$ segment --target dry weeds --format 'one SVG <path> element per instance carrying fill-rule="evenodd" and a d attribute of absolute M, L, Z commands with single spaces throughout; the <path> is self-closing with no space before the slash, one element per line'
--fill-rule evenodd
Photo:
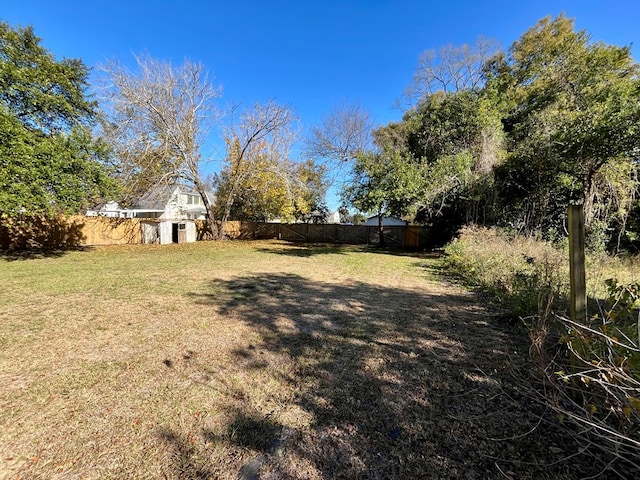
<path fill-rule="evenodd" d="M 207 243 L 167 246 L 105 247 L 41 258 L 0 260 L 0 457 L 0 479 L 217 478 L 311 479 L 332 478 L 579 478 L 587 467 L 558 462 L 578 447 L 562 442 L 519 395 L 506 371 L 509 360 L 519 364 L 526 355 L 522 332 L 498 322 L 475 295 L 437 278 L 438 259 L 428 255 L 375 251 L 349 247 L 297 246 L 279 242 Z"/>

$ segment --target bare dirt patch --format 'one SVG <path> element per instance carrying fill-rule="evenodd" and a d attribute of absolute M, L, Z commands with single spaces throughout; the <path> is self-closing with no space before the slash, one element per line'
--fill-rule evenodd
<path fill-rule="evenodd" d="M 576 447 L 562 442 L 517 391 L 507 370 L 509 362 L 524 363 L 526 354 L 522 333 L 499 322 L 476 295 L 435 277 L 438 259 L 428 255 L 323 246 L 300 246 L 277 242 L 230 242 L 148 248 L 121 247 L 70 253 L 59 257 L 0 263 L 0 272 L 8 288 L 21 292 L 20 298 L 0 293 L 0 478 L 307 478 L 580 478 L 583 467 L 556 461 L 571 454 Z"/>

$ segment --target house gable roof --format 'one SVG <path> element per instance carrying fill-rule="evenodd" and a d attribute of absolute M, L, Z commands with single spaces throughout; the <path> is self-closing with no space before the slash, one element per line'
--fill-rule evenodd
<path fill-rule="evenodd" d="M 193 189 L 187 186 L 178 184 L 161 184 L 149 190 L 143 195 L 139 199 L 134 206 L 134 209 L 139 209 L 159 211 L 164 210 L 174 197 L 177 201 L 180 194 L 197 196 L 201 197 L 199 193 Z M 215 195 L 211 192 L 205 192 L 210 204 L 215 203 Z M 205 207 L 199 206 L 195 210 L 201 210 Z"/>
<path fill-rule="evenodd" d="M 167 204 L 169 203 L 175 192 L 179 188 L 176 184 L 170 185 L 159 185 L 148 191 L 137 201 L 134 208 L 139 209 L 160 210 L 164 210 Z"/>

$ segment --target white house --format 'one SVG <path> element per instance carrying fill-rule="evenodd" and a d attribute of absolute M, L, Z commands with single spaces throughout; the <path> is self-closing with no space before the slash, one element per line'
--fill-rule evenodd
<path fill-rule="evenodd" d="M 121 211 L 120 207 L 118 203 L 114 201 L 109 201 L 103 205 L 97 210 L 87 210 L 85 214 L 87 216 L 100 216 L 114 218 L 121 218 Z"/>
<path fill-rule="evenodd" d="M 144 218 L 158 218 L 162 220 L 177 219 L 181 219 L 202 220 L 206 218 L 206 210 L 203 199 L 198 193 L 183 186 L 174 184 L 172 185 L 160 185 L 149 191 L 140 198 L 130 212 L 134 213 L 133 217 Z M 212 202 L 211 194 L 208 201 Z"/>
<path fill-rule="evenodd" d="M 107 203 L 97 210 L 86 211 L 86 216 L 104 216 L 114 218 L 135 218 L 146 219 L 141 222 L 142 234 L 144 243 L 154 243 L 167 244 L 172 243 L 195 242 L 197 237 L 195 220 L 202 220 L 206 218 L 206 210 L 203 199 L 198 193 L 178 184 L 160 185 L 145 193 L 136 203 L 133 208 L 120 208 L 118 204 L 112 201 Z M 208 195 L 210 202 L 214 202 L 212 196 Z"/>
<path fill-rule="evenodd" d="M 331 213 L 328 213 L 325 223 L 332 224 L 337 224 L 341 223 L 340 215 L 339 211 L 335 211 Z"/>
<path fill-rule="evenodd" d="M 382 222 L 383 226 L 406 226 L 407 222 L 396 217 L 392 217 L 382 216 Z M 379 216 L 371 216 L 366 221 L 361 223 L 361 225 L 368 226 L 379 226 Z"/>

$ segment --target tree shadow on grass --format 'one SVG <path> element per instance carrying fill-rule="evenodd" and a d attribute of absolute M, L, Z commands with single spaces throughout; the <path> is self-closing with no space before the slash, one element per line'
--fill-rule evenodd
<path fill-rule="evenodd" d="M 87 246 L 80 246 L 76 247 L 72 247 L 61 249 L 44 249 L 22 250 L 6 250 L 4 251 L 0 250 L 0 259 L 8 262 L 28 260 L 34 260 L 54 258 L 58 258 L 62 257 L 70 252 L 87 252 L 93 250 L 95 247 Z"/>
<path fill-rule="evenodd" d="M 440 249 L 430 250 L 393 247 L 380 247 L 376 245 L 361 245 L 339 244 L 315 243 L 287 242 L 285 244 L 279 243 L 272 246 L 260 248 L 257 250 L 265 253 L 296 257 L 309 257 L 326 254 L 343 254 L 357 252 L 363 252 L 399 256 L 407 256 L 423 258 L 435 258 L 443 256 L 444 252 Z"/>
<path fill-rule="evenodd" d="M 198 460 L 198 453 L 193 443 L 182 437 L 170 429 L 165 428 L 160 430 L 159 435 L 161 440 L 173 448 L 173 469 L 176 478 L 183 479 L 189 479 L 206 480 L 214 478 L 214 473 L 204 466 L 202 462 Z"/>
<path fill-rule="evenodd" d="M 278 242 L 269 247 L 258 248 L 257 250 L 261 252 L 272 254 L 296 257 L 309 257 L 326 254 L 341 254 L 350 253 L 356 251 L 362 251 L 365 247 L 359 246 L 332 244 L 319 244 L 311 243 L 289 242 L 284 243 Z"/>
<path fill-rule="evenodd" d="M 231 413 L 233 420 L 228 424 L 224 436 L 205 429 L 200 434 L 202 441 L 214 444 L 225 444 L 262 453 L 248 462 L 240 469 L 239 476 L 240 480 L 250 480 L 257 479 L 259 470 L 267 460 L 267 455 L 272 454 L 282 446 L 281 438 L 284 427 L 268 417 L 263 416 L 256 412 L 249 412 L 241 409 Z M 180 479 L 206 479 L 219 478 L 217 470 L 201 452 L 198 447 L 199 439 L 192 437 L 184 438 L 174 431 L 163 427 L 159 432 L 160 440 L 172 448 L 172 465 L 174 477 Z"/>
<path fill-rule="evenodd" d="M 72 249 L 82 245 L 84 238 L 83 230 L 84 221 L 76 219 L 70 220 L 63 216 L 57 215 L 33 214 L 21 214 L 17 215 L 0 215 L 0 251 L 8 252 L 9 260 L 21 259 L 21 255 L 33 251 L 39 253 L 46 252 L 61 253 L 68 249 Z"/>
<path fill-rule="evenodd" d="M 235 352 L 240 358 L 251 359 L 262 350 L 292 359 L 293 370 L 273 369 L 281 388 L 296 392 L 292 404 L 311 418 L 308 428 L 291 428 L 269 417 L 270 413 L 237 410 L 229 428 L 235 428 L 237 445 L 259 452 L 248 478 L 295 478 L 315 477 L 320 478 L 504 478 L 504 471 L 515 478 L 572 478 L 560 463 L 545 470 L 550 448 L 567 448 L 525 403 L 511 383 L 505 368 L 513 357 L 522 358 L 527 344 L 512 332 L 502 330 L 472 294 L 460 291 L 426 291 L 385 288 L 360 282 L 345 284 L 319 283 L 291 274 L 264 274 L 212 282 L 210 294 L 194 294 L 195 302 L 213 307 L 222 315 L 232 315 L 251 326 L 260 336 L 260 342 Z M 316 473 L 301 473 L 302 464 Z"/>

